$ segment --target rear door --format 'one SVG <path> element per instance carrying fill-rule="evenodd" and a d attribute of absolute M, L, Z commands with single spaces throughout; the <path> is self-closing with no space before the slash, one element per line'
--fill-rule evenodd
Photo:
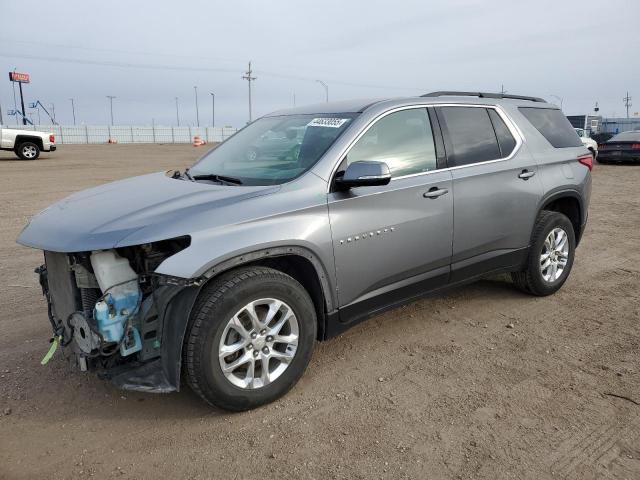
<path fill-rule="evenodd" d="M 414 107 L 390 113 L 379 119 L 361 135 L 342 161 L 338 171 L 344 170 L 349 163 L 360 160 L 386 161 L 392 175 L 391 183 L 384 186 L 353 188 L 346 192 L 334 191 L 329 194 L 328 202 L 333 241 L 341 321 L 353 321 L 370 313 L 418 295 L 426 289 L 446 283 L 449 277 L 453 219 L 453 204 L 451 172 L 439 169 L 434 138 L 441 140 L 439 133 L 434 135 L 427 109 Z"/>
<path fill-rule="evenodd" d="M 456 281 L 482 274 L 493 270 L 518 265 L 524 260 L 542 191 L 534 158 L 522 146 L 522 140 L 506 115 L 501 109 L 482 106 L 443 106 L 437 108 L 447 153 L 447 166 L 451 169 L 454 195 L 454 216 L 452 266 L 451 280 Z"/>

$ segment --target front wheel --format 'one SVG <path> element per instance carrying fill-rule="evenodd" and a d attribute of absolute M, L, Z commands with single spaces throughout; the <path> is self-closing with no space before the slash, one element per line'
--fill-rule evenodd
<path fill-rule="evenodd" d="M 273 401 L 287 393 L 301 377 L 311 357 L 315 342 L 317 323 L 313 302 L 306 291 L 296 280 L 280 271 L 264 267 L 243 267 L 220 276 L 204 288 L 194 308 L 184 347 L 184 362 L 188 384 L 208 403 L 227 410 L 238 411 L 247 410 Z"/>
<path fill-rule="evenodd" d="M 25 142 L 21 144 L 16 148 L 16 155 L 23 160 L 34 160 L 39 157 L 40 151 L 39 147 L 35 143 L 29 142 Z"/>
<path fill-rule="evenodd" d="M 535 224 L 525 271 L 512 272 L 512 278 L 516 286 L 527 293 L 539 296 L 544 296 L 552 294 L 559 290 L 566 280 L 572 268 L 575 252 L 575 236 L 572 224 L 566 216 L 558 212 L 550 211 L 542 211 Z"/>

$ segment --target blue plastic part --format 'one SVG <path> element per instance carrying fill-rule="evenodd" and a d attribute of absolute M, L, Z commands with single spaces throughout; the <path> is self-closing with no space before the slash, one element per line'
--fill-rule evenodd
<path fill-rule="evenodd" d="M 105 342 L 120 342 L 124 334 L 124 328 L 127 321 L 130 316 L 136 313 L 141 293 L 137 285 L 130 287 L 125 286 L 122 288 L 116 287 L 113 292 L 107 293 L 104 299 L 96 304 L 94 311 L 94 316 L 99 330 Z"/>

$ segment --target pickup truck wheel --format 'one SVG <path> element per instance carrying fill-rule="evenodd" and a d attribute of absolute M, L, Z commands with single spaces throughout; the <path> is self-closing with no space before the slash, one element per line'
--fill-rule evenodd
<path fill-rule="evenodd" d="M 40 153 L 40 149 L 35 143 L 29 142 L 24 142 L 19 145 L 16 149 L 16 153 L 18 157 L 24 160 L 34 160 L 38 158 Z"/>
<path fill-rule="evenodd" d="M 317 324 L 314 306 L 309 294 L 296 280 L 280 271 L 264 267 L 243 267 L 220 276 L 204 287 L 193 310 L 183 351 L 187 382 L 193 390 L 209 404 L 231 411 L 243 411 L 271 402 L 287 393 L 301 377 L 309 362 L 315 343 Z"/>
<path fill-rule="evenodd" d="M 575 236 L 572 224 L 566 216 L 558 212 L 550 211 L 542 211 L 535 224 L 525 271 L 511 273 L 512 279 L 518 288 L 528 293 L 538 296 L 544 296 L 552 294 L 559 290 L 568 277 L 572 267 L 575 251 Z"/>

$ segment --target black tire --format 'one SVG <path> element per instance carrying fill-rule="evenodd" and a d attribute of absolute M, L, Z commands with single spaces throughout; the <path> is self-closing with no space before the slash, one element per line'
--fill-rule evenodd
<path fill-rule="evenodd" d="M 572 223 L 563 213 L 543 210 L 539 215 L 534 226 L 525 270 L 511 273 L 514 284 L 521 290 L 532 295 L 541 296 L 551 295 L 561 288 L 569 275 L 573 264 L 575 252 L 575 234 Z M 566 266 L 559 277 L 553 281 L 548 281 L 544 279 L 540 266 L 540 261 L 545 241 L 550 232 L 556 228 L 561 228 L 566 232 L 568 241 L 568 254 Z"/>
<path fill-rule="evenodd" d="M 194 307 L 185 339 L 183 359 L 188 384 L 203 400 L 211 405 L 230 411 L 242 411 L 254 408 L 273 401 L 284 395 L 296 384 L 308 365 L 315 345 L 317 321 L 313 303 L 307 291 L 293 278 L 278 270 L 259 267 L 242 267 L 221 275 L 204 287 Z M 268 385 L 255 389 L 242 388 L 233 384 L 225 377 L 218 359 L 219 344 L 228 321 L 244 306 L 253 300 L 269 297 L 283 301 L 291 307 L 298 321 L 299 333 L 297 349 L 293 358 L 281 375 Z"/>
<path fill-rule="evenodd" d="M 35 160 L 39 157 L 40 153 L 40 149 L 36 143 L 30 142 L 22 142 L 16 149 L 16 153 L 19 158 L 23 160 Z"/>

